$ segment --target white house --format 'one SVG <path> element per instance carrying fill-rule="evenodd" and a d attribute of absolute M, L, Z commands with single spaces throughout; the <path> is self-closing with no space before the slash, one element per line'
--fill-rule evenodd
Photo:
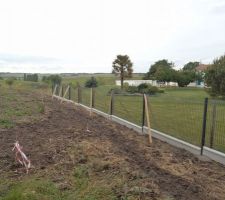
<path fill-rule="evenodd" d="M 158 82 L 155 80 L 124 80 L 124 83 L 126 83 L 130 86 L 137 86 L 143 83 L 150 84 L 153 86 L 161 87 L 166 86 L 177 86 L 179 85 L 175 82 L 169 82 L 161 83 L 163 82 Z M 120 80 L 116 80 L 116 84 L 117 86 L 121 86 L 121 82 Z"/>

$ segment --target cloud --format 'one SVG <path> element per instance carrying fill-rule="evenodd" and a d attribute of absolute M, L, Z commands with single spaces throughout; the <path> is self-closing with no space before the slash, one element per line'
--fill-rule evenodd
<path fill-rule="evenodd" d="M 45 64 L 58 62 L 61 60 L 59 59 L 49 57 L 39 56 L 32 56 L 24 55 L 10 54 L 0 53 L 0 63 L 5 64 L 30 64 L 28 63 L 36 64 L 47 63 Z"/>
<path fill-rule="evenodd" d="M 164 0 L 96 0 L 67 0 L 63 1 L 51 0 L 41 0 L 37 1 L 25 0 L 9 0 L 0 2 L 0 22 L 1 26 L 0 37 L 0 71 L 5 70 L 31 72 L 35 71 L 68 72 L 111 72 L 111 65 L 117 54 L 128 54 L 134 64 L 134 72 L 146 72 L 151 64 L 160 59 L 167 59 L 174 62 L 176 66 L 182 67 L 185 62 L 198 60 L 210 62 L 210 60 L 224 53 L 225 36 L 225 0 L 190 0 L 186 1 L 176 0 L 172 0 L 168 1 Z"/>
<path fill-rule="evenodd" d="M 210 10 L 210 13 L 218 15 L 225 15 L 225 2 L 222 3 L 218 5 L 213 6 Z"/>

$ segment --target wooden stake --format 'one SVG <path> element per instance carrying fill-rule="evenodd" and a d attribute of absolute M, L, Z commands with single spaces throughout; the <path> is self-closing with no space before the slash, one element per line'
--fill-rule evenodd
<path fill-rule="evenodd" d="M 64 86 L 61 85 L 58 96 L 60 97 L 62 91 L 62 87 Z"/>
<path fill-rule="evenodd" d="M 112 99 L 112 95 L 111 93 L 109 106 L 109 110 L 108 114 L 111 115 L 111 109 Z"/>
<path fill-rule="evenodd" d="M 52 100 L 56 92 L 56 90 L 58 86 L 59 85 L 55 85 L 52 96 Z"/>
<path fill-rule="evenodd" d="M 66 90 L 63 96 L 64 99 L 68 91 L 70 86 L 68 85 Z M 63 101 L 64 100 L 61 100 L 61 104 Z"/>
<path fill-rule="evenodd" d="M 92 101 L 93 95 L 93 88 L 91 88 L 90 95 L 90 116 L 92 116 L 92 110 L 93 104 L 92 106 L 93 100 Z"/>
<path fill-rule="evenodd" d="M 149 142 L 151 145 L 152 141 L 152 137 L 150 124 L 150 120 L 148 106 L 148 101 L 146 95 L 147 94 L 144 94 L 145 104 L 145 109 L 147 121 L 148 128 Z"/>

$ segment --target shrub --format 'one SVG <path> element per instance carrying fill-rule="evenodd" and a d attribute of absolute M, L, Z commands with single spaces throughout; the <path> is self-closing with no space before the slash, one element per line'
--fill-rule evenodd
<path fill-rule="evenodd" d="M 159 89 L 158 92 L 159 93 L 164 93 L 164 90 Z"/>
<path fill-rule="evenodd" d="M 196 73 L 195 72 L 185 71 L 177 71 L 176 74 L 175 78 L 177 83 L 178 83 L 178 86 L 181 87 L 187 87 L 188 84 L 195 80 L 195 75 L 196 77 L 198 76 L 194 74 Z M 199 77 L 198 79 L 200 79 Z"/>
<path fill-rule="evenodd" d="M 42 77 L 42 81 L 46 83 L 51 83 L 53 85 L 57 85 L 55 84 L 60 85 L 62 80 L 61 76 L 57 75 L 51 75 L 49 76 L 44 76 Z"/>
<path fill-rule="evenodd" d="M 27 81 L 38 82 L 38 74 L 24 74 L 24 81 Z"/>
<path fill-rule="evenodd" d="M 108 91 L 108 95 L 112 95 L 111 94 L 113 90 L 114 94 L 126 94 L 126 91 L 123 90 L 119 88 L 112 88 Z"/>
<path fill-rule="evenodd" d="M 155 86 L 149 86 L 147 90 L 147 94 L 151 95 L 155 94 L 159 92 L 159 89 Z"/>
<path fill-rule="evenodd" d="M 161 92 L 158 88 L 158 87 L 150 85 L 150 84 L 143 83 L 141 84 L 136 88 L 138 88 L 138 92 L 147 94 L 151 95 L 155 94 L 159 92 L 162 93 L 162 89 Z"/>
<path fill-rule="evenodd" d="M 143 83 L 138 86 L 129 86 L 124 89 L 126 90 L 122 90 L 118 88 L 112 88 L 108 93 L 108 95 L 111 94 L 112 90 L 114 91 L 114 94 L 129 94 L 140 93 L 144 94 L 153 95 L 157 93 L 164 93 L 164 90 L 162 90 L 158 89 L 158 87 L 150 85 L 150 84 Z"/>
<path fill-rule="evenodd" d="M 92 88 L 93 87 L 97 87 L 98 85 L 98 83 L 95 77 L 91 77 L 90 79 L 86 81 L 85 86 L 85 87 Z"/>
<path fill-rule="evenodd" d="M 9 84 L 10 88 L 14 82 L 14 79 L 12 78 L 7 78 L 9 79 L 5 79 L 7 80 L 5 81 L 8 86 Z"/>
<path fill-rule="evenodd" d="M 137 86 L 139 87 L 137 87 L 139 92 L 141 92 L 141 91 L 146 89 L 150 86 L 148 84 L 144 83 L 141 84 Z"/>
<path fill-rule="evenodd" d="M 127 89 L 129 87 L 129 83 L 125 82 L 123 85 L 123 86 L 126 91 L 126 87 Z"/>
<path fill-rule="evenodd" d="M 210 66 L 206 72 L 205 76 L 205 80 L 207 84 L 207 86 L 209 86 L 211 87 L 210 91 L 210 95 L 219 96 L 225 97 L 225 55 L 224 55 L 219 58 L 214 60 L 212 65 Z"/>
<path fill-rule="evenodd" d="M 128 86 L 126 89 L 127 92 L 132 93 L 137 93 L 138 92 L 138 88 L 135 86 Z"/>

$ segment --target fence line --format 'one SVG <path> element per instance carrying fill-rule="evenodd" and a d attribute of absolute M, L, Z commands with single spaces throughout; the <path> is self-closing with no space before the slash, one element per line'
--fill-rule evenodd
<path fill-rule="evenodd" d="M 149 109 L 151 122 L 153 130 L 153 137 L 157 131 L 157 137 L 160 133 L 170 141 L 172 136 L 174 142 L 175 140 L 179 141 L 180 147 L 188 146 L 187 144 L 193 145 L 190 148 L 196 147 L 194 151 L 200 150 L 199 154 L 211 156 L 218 157 L 218 155 L 215 156 L 215 152 L 221 151 L 219 158 L 221 158 L 216 160 L 222 163 L 225 158 L 221 157 L 225 151 L 225 141 L 223 133 L 225 133 L 224 120 L 225 103 L 222 101 L 216 101 L 205 99 L 205 103 L 198 101 L 185 101 L 175 100 L 174 102 L 170 100 L 157 100 L 153 97 L 148 97 L 148 101 L 150 98 Z M 83 105 L 90 108 L 95 112 L 101 112 L 115 120 L 124 119 L 125 121 L 135 125 L 136 129 L 140 132 L 146 133 L 146 116 L 144 99 L 143 95 L 122 95 L 114 94 L 113 90 L 110 94 L 104 94 L 97 89 L 84 88 L 80 86 L 74 88 L 69 85 L 68 94 L 65 98 L 80 105 Z M 55 96 L 59 96 L 63 99 L 62 97 L 65 93 L 65 86 L 59 86 L 55 89 L 51 89 L 55 91 Z"/>

